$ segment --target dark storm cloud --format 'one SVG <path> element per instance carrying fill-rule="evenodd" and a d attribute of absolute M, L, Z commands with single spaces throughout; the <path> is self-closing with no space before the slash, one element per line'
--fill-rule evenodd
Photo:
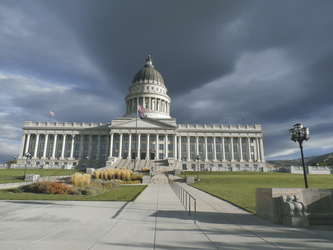
<path fill-rule="evenodd" d="M 333 145 L 331 132 L 333 106 L 332 101 L 333 30 L 332 1 L 139 1 L 91 1 L 87 0 L 57 1 L 33 0 L 29 1 L 0 1 L 0 118 L 5 125 L 0 128 L 1 136 L 6 142 L 0 140 L 1 145 L 8 145 L 8 139 L 20 143 L 21 133 L 17 130 L 26 120 L 47 121 L 49 109 L 54 109 L 56 113 L 55 120 L 65 122 L 108 122 L 116 116 L 123 116 L 125 109 L 124 100 L 136 72 L 142 68 L 148 55 L 152 56 L 154 66 L 162 74 L 171 100 L 171 115 L 176 118 L 178 123 L 242 124 L 242 113 L 246 124 L 261 124 L 265 132 L 264 139 L 266 157 L 292 154 L 295 149 L 288 136 L 288 130 L 294 123 L 302 122 L 315 134 L 307 144 L 314 151 Z"/>

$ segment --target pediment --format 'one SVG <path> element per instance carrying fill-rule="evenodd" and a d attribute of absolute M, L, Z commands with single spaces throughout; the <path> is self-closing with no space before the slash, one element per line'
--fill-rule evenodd
<path fill-rule="evenodd" d="M 122 129 L 120 128 L 129 129 L 136 129 L 134 128 L 143 129 L 173 129 L 177 128 L 176 122 L 173 119 L 172 122 L 165 122 L 162 120 L 147 118 L 143 119 L 135 118 L 130 119 L 126 118 L 128 119 L 120 119 L 112 121 L 111 125 L 111 129 Z"/>

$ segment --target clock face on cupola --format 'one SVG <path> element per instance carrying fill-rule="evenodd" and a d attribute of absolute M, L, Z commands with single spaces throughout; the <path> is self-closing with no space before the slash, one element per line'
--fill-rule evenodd
<path fill-rule="evenodd" d="M 164 84 L 163 76 L 153 67 L 151 56 L 149 55 L 144 66 L 141 70 L 137 72 L 129 89 L 129 94 L 125 97 L 126 105 L 126 112 L 124 117 L 133 117 L 133 118 L 137 116 L 137 106 L 142 105 L 145 109 L 145 115 L 149 118 L 170 118 L 170 104 L 171 100 L 167 93 L 167 89 Z"/>

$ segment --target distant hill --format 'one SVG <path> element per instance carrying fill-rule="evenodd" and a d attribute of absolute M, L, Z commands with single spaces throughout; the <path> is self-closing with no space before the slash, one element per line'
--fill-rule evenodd
<path fill-rule="evenodd" d="M 323 155 L 319 156 L 305 157 L 304 159 L 305 165 L 316 165 L 318 164 L 324 166 L 333 166 L 333 152 Z M 276 160 L 266 161 L 269 165 L 276 166 L 284 167 L 292 165 L 296 166 L 298 165 L 302 165 L 302 161 L 300 157 L 299 159 L 283 160 Z"/>

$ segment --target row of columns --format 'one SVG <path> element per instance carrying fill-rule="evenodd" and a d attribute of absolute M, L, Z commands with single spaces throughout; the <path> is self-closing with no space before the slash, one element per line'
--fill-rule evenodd
<path fill-rule="evenodd" d="M 248 160 L 251 160 L 251 145 L 255 147 L 254 153 L 256 160 L 260 162 L 264 160 L 263 142 L 261 137 L 222 137 L 216 137 L 204 136 L 204 148 L 203 152 L 204 154 L 203 160 L 208 160 L 208 145 L 207 138 L 211 137 L 213 146 L 212 151 L 212 157 L 215 162 L 217 159 L 217 153 L 222 154 L 222 160 L 226 161 L 225 143 L 224 139 L 227 138 L 230 140 L 230 147 L 231 161 L 235 161 L 234 156 L 234 144 L 233 139 L 237 138 L 239 156 L 239 160 L 243 162 L 242 138 L 246 138 L 247 142 L 246 154 L 248 155 Z M 144 134 L 146 137 L 146 159 L 150 159 L 150 155 L 151 151 L 150 147 L 151 141 L 151 136 L 155 135 L 155 143 L 151 143 L 155 146 L 155 160 L 159 159 L 159 152 L 162 152 L 166 160 L 168 158 L 169 148 L 168 149 L 169 142 L 168 137 L 172 135 L 172 158 L 182 160 L 182 137 L 186 137 L 186 151 L 187 161 L 190 161 L 191 152 L 190 149 L 191 142 L 190 141 L 191 136 L 177 136 L 176 134 L 151 134 Z M 123 153 L 123 138 L 124 134 L 129 135 L 128 148 L 128 154 L 127 158 L 131 160 L 132 150 L 132 144 L 137 143 L 133 152 L 136 152 L 136 159 L 141 159 L 141 134 L 138 134 L 136 140 L 138 140 L 133 142 L 133 135 L 137 135 L 131 133 L 119 133 L 119 147 L 118 152 L 115 152 L 114 146 L 115 142 L 114 137 L 115 133 L 111 133 L 107 138 L 106 144 L 109 149 L 105 149 L 109 152 L 109 157 L 115 156 L 118 157 L 122 157 Z M 25 132 L 22 137 L 21 146 L 20 157 L 26 154 L 29 150 L 31 138 L 31 134 Z M 52 158 L 56 158 L 56 152 L 58 137 L 61 134 L 52 134 L 54 137 L 52 152 Z M 36 133 L 36 138 L 33 156 L 36 160 L 41 134 Z M 43 152 L 43 158 L 47 158 L 47 148 L 50 134 L 42 134 L 45 136 Z M 61 159 L 65 158 L 65 154 L 67 138 L 67 135 L 61 135 L 63 138 L 61 152 Z M 71 141 L 70 158 L 74 159 L 75 134 L 71 135 Z M 200 154 L 199 147 L 199 137 L 203 137 L 203 136 L 195 136 L 195 155 Z M 81 136 L 79 158 L 83 158 L 84 142 L 84 136 Z M 163 152 L 159 149 L 159 137 L 160 135 L 164 135 Z M 97 158 L 100 156 L 101 148 L 101 136 L 98 136 Z M 90 156 L 92 152 L 92 135 L 90 135 L 88 154 Z M 216 152 L 216 138 L 220 138 L 220 152 Z M 255 143 L 251 143 L 251 139 L 255 140 Z"/>
<path fill-rule="evenodd" d="M 141 99 L 140 97 L 139 103 L 143 105 L 147 112 L 148 111 L 156 111 L 168 114 L 170 114 L 170 103 L 167 101 L 159 98 L 153 97 L 142 97 Z M 137 111 L 138 98 L 134 98 L 127 101 L 127 103 L 126 107 L 127 107 L 126 113 L 129 113 Z"/>

